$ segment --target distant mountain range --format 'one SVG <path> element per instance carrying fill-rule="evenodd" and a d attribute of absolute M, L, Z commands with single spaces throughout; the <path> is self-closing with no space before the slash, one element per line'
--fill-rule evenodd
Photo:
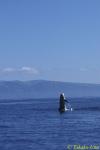
<path fill-rule="evenodd" d="M 79 83 L 61 82 L 55 81 L 37 80 L 34 80 L 30 81 L 0 81 L 0 99 L 26 99 L 31 98 L 29 99 L 40 98 L 55 98 L 59 97 L 59 94 L 63 92 L 64 92 L 66 97 L 100 97 L 100 84 L 91 84 Z"/>

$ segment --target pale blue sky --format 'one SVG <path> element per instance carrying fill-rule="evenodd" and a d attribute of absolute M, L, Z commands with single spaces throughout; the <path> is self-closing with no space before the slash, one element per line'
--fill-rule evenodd
<path fill-rule="evenodd" d="M 53 80 L 73 82 L 79 82 L 100 83 L 100 0 L 1 0 L 0 3 L 0 80 L 25 80 L 40 79 Z"/>

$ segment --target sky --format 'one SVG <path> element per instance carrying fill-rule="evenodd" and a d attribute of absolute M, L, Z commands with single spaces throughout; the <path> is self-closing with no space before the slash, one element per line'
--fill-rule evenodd
<path fill-rule="evenodd" d="M 0 80 L 39 80 L 37 79 L 60 81 L 71 82 L 94 83 L 100 83 L 100 0 L 1 0 L 0 3 Z"/>

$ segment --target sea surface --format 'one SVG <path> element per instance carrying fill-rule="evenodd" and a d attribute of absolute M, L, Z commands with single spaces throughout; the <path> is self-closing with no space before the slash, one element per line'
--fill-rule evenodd
<path fill-rule="evenodd" d="M 69 99 L 70 103 L 73 108 L 73 111 L 68 111 L 64 113 L 60 114 L 58 110 L 59 104 L 59 99 L 52 99 L 48 98 L 50 99 L 16 100 L 4 100 L 0 101 L 0 150 L 68 150 L 68 149 L 72 150 L 76 148 L 76 150 L 80 146 L 81 148 L 87 146 L 88 149 L 100 149 L 100 98 L 77 98 Z"/>

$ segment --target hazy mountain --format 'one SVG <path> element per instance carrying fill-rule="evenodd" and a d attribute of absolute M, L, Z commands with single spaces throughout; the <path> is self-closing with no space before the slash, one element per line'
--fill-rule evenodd
<path fill-rule="evenodd" d="M 99 97 L 100 95 L 100 84 L 91 84 L 75 83 L 61 82 L 53 81 L 37 80 L 33 80 L 31 81 L 0 81 L 0 99 L 19 99 L 36 98 L 45 98 L 58 97 L 61 92 L 64 92 L 67 97 L 90 97 L 94 96 L 95 97 Z"/>

